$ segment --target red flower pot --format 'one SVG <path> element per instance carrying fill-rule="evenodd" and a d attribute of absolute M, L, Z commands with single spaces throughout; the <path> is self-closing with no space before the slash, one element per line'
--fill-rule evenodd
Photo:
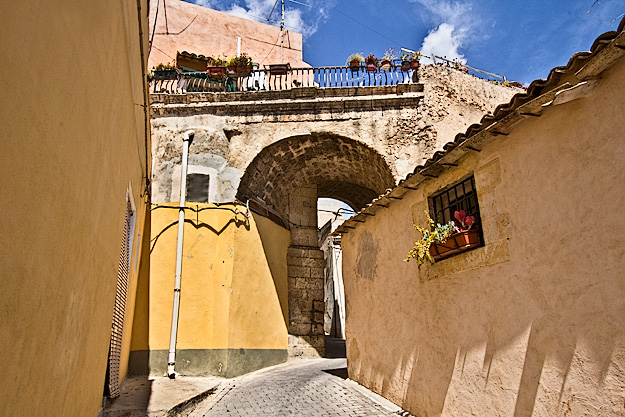
<path fill-rule="evenodd" d="M 286 75 L 291 69 L 290 64 L 270 64 L 269 67 L 270 75 L 274 76 L 279 75 Z"/>
<path fill-rule="evenodd" d="M 419 67 L 419 61 L 415 60 L 411 61 L 410 62 L 410 69 L 417 70 Z"/>
<path fill-rule="evenodd" d="M 354 72 L 358 71 L 360 68 L 360 61 L 356 59 L 351 61 L 350 62 L 350 69 Z"/>
<path fill-rule="evenodd" d="M 442 259 L 451 255 L 476 247 L 480 245 L 480 237 L 479 230 L 475 229 L 459 232 L 452 235 L 443 243 L 435 243 L 430 246 L 429 250 L 432 257 L 436 260 Z"/>
<path fill-rule="evenodd" d="M 208 70 L 209 75 L 216 75 L 221 76 L 226 75 L 226 68 L 223 66 L 216 66 L 212 67 L 207 67 L 207 72 Z"/>
<path fill-rule="evenodd" d="M 368 72 L 374 72 L 378 69 L 377 68 L 376 64 L 372 63 L 367 63 L 366 67 Z"/>

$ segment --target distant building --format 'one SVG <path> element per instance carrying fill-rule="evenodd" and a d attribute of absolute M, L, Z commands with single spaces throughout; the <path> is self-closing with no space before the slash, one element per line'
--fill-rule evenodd
<path fill-rule="evenodd" d="M 159 1 L 158 14 L 155 14 L 156 8 L 152 7 L 150 18 L 150 32 L 154 26 L 154 19 L 156 15 L 156 23 L 153 35 L 153 42 L 148 63 L 150 69 L 161 63 L 175 63 L 177 52 L 184 51 L 195 54 L 222 58 L 236 57 L 240 38 L 240 52 L 248 54 L 262 69 L 264 65 L 280 63 L 280 28 L 193 4 L 180 0 Z M 284 29 L 283 63 L 289 63 L 293 67 L 310 67 L 302 58 L 302 34 Z"/>

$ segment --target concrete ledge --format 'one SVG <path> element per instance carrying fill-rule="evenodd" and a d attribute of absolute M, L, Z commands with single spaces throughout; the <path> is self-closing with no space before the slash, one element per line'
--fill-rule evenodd
<path fill-rule="evenodd" d="M 243 115 L 297 115 L 324 112 L 338 113 L 392 109 L 398 109 L 417 106 L 423 97 L 423 93 L 413 93 L 401 95 L 381 95 L 373 96 L 369 95 L 345 97 L 332 97 L 328 98 L 322 97 L 310 99 L 297 100 L 283 99 L 279 100 L 257 101 L 211 102 L 169 103 L 154 101 L 150 105 L 152 117 L 167 116 L 180 116 L 194 114 L 210 114 L 226 116 Z"/>
<path fill-rule="evenodd" d="M 176 362 L 176 372 L 184 376 L 216 376 L 229 378 L 237 376 L 270 366 L 285 362 L 288 357 L 287 349 L 182 349 L 177 351 Z M 141 375 L 162 376 L 166 374 L 168 350 L 152 350 L 150 351 L 131 351 L 129 362 L 129 373 L 135 375 Z"/>
<path fill-rule="evenodd" d="M 285 90 L 267 91 L 233 92 L 229 93 L 223 92 L 194 92 L 178 94 L 160 93 L 150 93 L 151 103 L 174 104 L 209 103 L 248 102 L 279 100 L 296 100 L 322 98 L 338 98 L 372 96 L 412 93 L 419 93 L 424 91 L 424 83 L 403 83 L 398 85 L 380 86 L 352 86 L 325 88 L 311 87 L 302 87 Z"/>

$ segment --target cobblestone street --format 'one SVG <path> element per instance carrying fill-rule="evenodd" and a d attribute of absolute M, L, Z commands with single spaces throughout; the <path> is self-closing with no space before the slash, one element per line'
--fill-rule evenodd
<path fill-rule="evenodd" d="M 402 412 L 398 407 L 346 379 L 346 359 L 300 359 L 231 380 L 222 384 L 217 392 L 198 406 L 192 415 L 209 417 L 226 416 L 395 416 Z"/>

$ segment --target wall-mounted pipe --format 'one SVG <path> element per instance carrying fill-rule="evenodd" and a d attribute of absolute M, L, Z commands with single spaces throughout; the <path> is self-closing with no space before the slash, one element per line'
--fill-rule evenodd
<path fill-rule="evenodd" d="M 180 304 L 181 276 L 182 268 L 182 259 L 184 230 L 186 187 L 186 183 L 188 159 L 188 152 L 189 144 L 193 139 L 195 132 L 192 130 L 187 130 L 183 136 L 183 147 L 180 194 L 179 211 L 177 244 L 175 276 L 174 298 L 172 316 L 168 361 L 167 374 L 169 378 L 174 379 L 176 376 L 175 367 L 176 347 L 178 323 Z"/>

